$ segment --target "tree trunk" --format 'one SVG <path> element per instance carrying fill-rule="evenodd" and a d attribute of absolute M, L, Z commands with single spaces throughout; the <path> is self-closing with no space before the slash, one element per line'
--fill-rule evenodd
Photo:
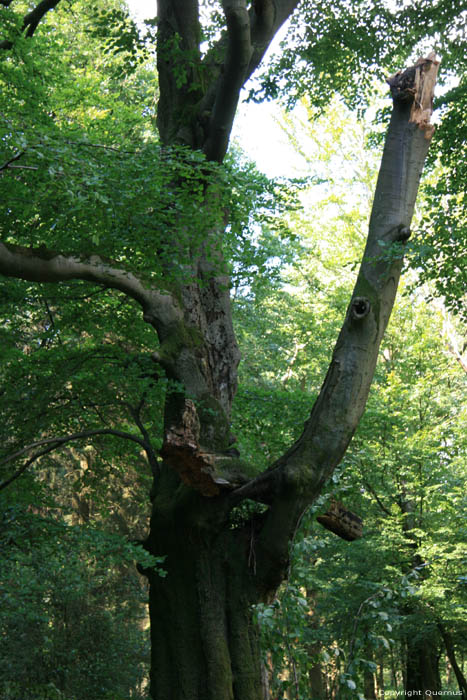
<path fill-rule="evenodd" d="M 323 673 L 321 665 L 318 661 L 311 666 L 308 674 L 309 678 L 310 697 L 314 700 L 325 700 L 326 694 Z"/>
<path fill-rule="evenodd" d="M 325 677 L 323 671 L 322 665 L 319 660 L 320 644 L 315 642 L 315 643 L 308 645 L 308 656 L 314 660 L 308 672 L 309 690 L 310 697 L 314 700 L 325 700 L 326 696 L 326 692 Z M 318 630 L 323 623 L 318 616 L 317 603 L 317 591 L 312 589 L 307 589 L 306 593 L 309 609 L 309 625 L 311 629 Z M 314 565 L 314 561 L 310 561 L 310 566 Z"/>
<path fill-rule="evenodd" d="M 363 676 L 364 690 L 365 700 L 377 700 L 376 689 L 375 685 L 376 679 L 375 673 L 370 670 L 367 666 L 364 667 Z M 368 645 L 367 645 L 364 652 L 364 656 L 366 660 L 373 661 L 373 655 L 372 651 Z"/>
<path fill-rule="evenodd" d="M 164 579 L 149 573 L 152 640 L 151 694 L 154 700 L 262 700 L 261 670 L 257 632 L 253 619 L 253 605 L 270 599 L 287 575 L 290 543 L 305 508 L 312 503 L 343 456 L 364 409 L 377 360 L 378 350 L 395 298 L 402 262 L 402 253 L 409 231 L 420 175 L 432 131 L 426 119 L 427 98 L 419 88 L 436 74 L 435 62 L 427 58 L 416 70 L 393 80 L 394 108 L 387 138 L 371 216 L 369 237 L 358 279 L 326 379 L 301 437 L 273 466 L 251 481 L 244 476 L 241 460 L 229 454 L 229 413 L 236 386 L 236 369 L 239 357 L 232 325 L 227 279 L 220 274 L 221 266 L 213 232 L 193 266 L 193 283 L 181 286 L 171 306 L 170 322 L 146 311 L 145 318 L 157 328 L 161 345 L 155 358 L 179 387 L 167 396 L 164 423 L 163 465 L 155 468 L 151 527 L 146 546 L 153 555 L 166 556 L 167 575 Z M 256 513 L 243 505 L 248 498 Z"/>
<path fill-rule="evenodd" d="M 454 642 L 450 633 L 442 623 L 438 623 L 438 627 L 445 646 L 450 665 L 455 674 L 458 685 L 463 698 L 467 699 L 467 681 L 463 673 L 461 668 L 457 662 L 454 649 Z"/>
<path fill-rule="evenodd" d="M 376 676 L 376 685 L 377 697 L 380 698 L 384 697 L 385 692 L 384 671 L 385 668 L 384 663 L 385 659 L 384 654 L 381 653 L 380 655 L 377 675 Z"/>
<path fill-rule="evenodd" d="M 440 690 L 439 659 L 437 642 L 431 638 L 426 638 L 408 637 L 406 649 L 406 674 L 405 689 L 406 693 L 415 691 L 419 691 L 424 697 L 427 691 L 435 692 Z"/>
<path fill-rule="evenodd" d="M 151 523 L 150 550 L 166 556 L 167 577 L 149 574 L 152 654 L 151 675 L 151 696 L 157 700 L 263 700 L 257 627 L 253 619 L 253 606 L 260 598 L 255 579 L 255 520 L 242 521 L 230 516 L 222 499 L 206 499 L 182 484 L 172 470 L 163 468 Z"/>
<path fill-rule="evenodd" d="M 373 673 L 369 670 L 365 668 L 364 675 L 364 690 L 365 700 L 378 700 L 375 692 L 375 677 Z"/>

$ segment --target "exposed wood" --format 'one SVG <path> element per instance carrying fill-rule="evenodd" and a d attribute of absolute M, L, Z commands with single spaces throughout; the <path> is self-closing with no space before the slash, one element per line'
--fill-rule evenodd
<path fill-rule="evenodd" d="M 213 455 L 202 452 L 199 445 L 200 423 L 194 402 L 186 398 L 184 408 L 179 419 L 175 425 L 171 425 L 165 433 L 161 454 L 168 463 L 177 471 L 184 482 L 197 490 L 205 496 L 214 496 L 220 493 L 220 485 L 215 482 L 215 466 Z"/>
<path fill-rule="evenodd" d="M 415 123 L 426 132 L 427 138 L 431 138 L 434 131 L 434 127 L 430 122 L 431 117 L 433 110 L 433 99 L 435 86 L 440 62 L 436 59 L 436 55 L 433 51 L 427 58 L 421 60 L 417 66 L 414 87 L 415 92 L 410 117 L 410 121 Z"/>
<path fill-rule="evenodd" d="M 362 537 L 363 533 L 363 522 L 361 518 L 353 512 L 348 510 L 342 503 L 332 499 L 328 510 L 325 514 L 317 516 L 317 520 L 321 525 L 346 541 L 353 541 Z"/>

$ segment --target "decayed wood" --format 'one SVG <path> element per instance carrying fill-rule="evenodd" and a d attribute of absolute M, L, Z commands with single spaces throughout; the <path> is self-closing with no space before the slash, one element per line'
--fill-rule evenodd
<path fill-rule="evenodd" d="M 434 126 L 429 122 L 433 111 L 433 96 L 440 62 L 437 58 L 435 53 L 431 52 L 427 57 L 419 59 L 415 65 L 403 71 L 399 71 L 388 79 L 392 95 L 395 100 L 412 102 L 410 117 L 409 121 L 418 125 L 425 132 L 426 138 L 430 139 L 434 131 Z"/>
<path fill-rule="evenodd" d="M 426 133 L 427 138 L 431 138 L 434 131 L 434 126 L 430 124 L 430 120 L 433 110 L 433 96 L 440 62 L 436 59 L 436 55 L 433 51 L 428 57 L 420 60 L 416 66 L 415 85 L 415 93 L 410 116 L 410 121 L 419 125 Z"/>
<path fill-rule="evenodd" d="M 184 409 L 177 424 L 170 426 L 165 435 L 161 454 L 167 462 L 176 469 L 183 481 L 207 496 L 213 496 L 219 494 L 219 488 L 213 480 L 214 466 L 209 455 L 204 455 L 200 450 L 199 442 L 200 424 L 193 400 L 186 399 L 184 403 Z"/>
<path fill-rule="evenodd" d="M 172 425 L 166 430 L 161 455 L 168 464 L 177 471 L 183 482 L 195 489 L 205 496 L 210 497 L 218 495 L 225 488 L 232 488 L 231 483 L 220 475 L 218 469 L 220 461 L 230 461 L 228 456 L 219 455 L 203 450 L 199 444 L 200 432 L 200 423 L 194 402 L 189 399 L 185 399 L 184 408 L 176 424 Z"/>
<path fill-rule="evenodd" d="M 328 510 L 325 514 L 317 516 L 317 520 L 321 525 L 346 541 L 352 541 L 361 538 L 363 534 L 363 522 L 361 518 L 351 511 L 347 510 L 342 503 L 332 499 Z"/>

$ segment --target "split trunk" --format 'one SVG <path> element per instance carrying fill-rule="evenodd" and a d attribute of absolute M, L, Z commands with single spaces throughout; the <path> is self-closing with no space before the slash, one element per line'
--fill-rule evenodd
<path fill-rule="evenodd" d="M 168 396 L 165 420 L 164 462 L 155 472 L 151 529 L 146 545 L 151 554 L 166 556 L 167 575 L 164 579 L 149 573 L 152 652 L 151 693 L 154 700 L 263 700 L 257 628 L 254 619 L 254 605 L 271 599 L 288 572 L 289 545 L 305 508 L 313 502 L 346 450 L 363 411 L 376 364 L 378 349 L 393 306 L 421 172 L 432 132 L 429 119 L 436 61 L 430 58 L 390 80 L 394 104 L 371 216 L 369 236 L 357 282 L 323 387 L 299 440 L 270 469 L 251 481 L 242 475 L 242 462 L 232 455 L 228 416 L 235 391 L 238 356 L 231 320 L 227 280 L 218 276 L 215 268 L 200 257 L 196 273 L 206 284 L 187 286 L 180 290 L 181 312 L 176 325 L 160 327 L 161 349 L 157 359 L 184 390 Z"/>

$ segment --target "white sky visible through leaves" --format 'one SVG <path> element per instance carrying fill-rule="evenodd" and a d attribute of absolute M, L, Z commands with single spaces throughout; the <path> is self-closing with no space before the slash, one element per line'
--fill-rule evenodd
<path fill-rule="evenodd" d="M 240 103 L 233 131 L 233 140 L 238 142 L 247 157 L 256 163 L 257 167 L 271 177 L 284 176 L 296 176 L 300 165 L 297 161 L 297 157 L 274 118 L 279 115 L 279 110 L 273 103 L 251 104 Z M 137 22 L 142 24 L 144 19 L 153 18 L 157 13 L 157 0 L 126 0 L 132 15 Z"/>

